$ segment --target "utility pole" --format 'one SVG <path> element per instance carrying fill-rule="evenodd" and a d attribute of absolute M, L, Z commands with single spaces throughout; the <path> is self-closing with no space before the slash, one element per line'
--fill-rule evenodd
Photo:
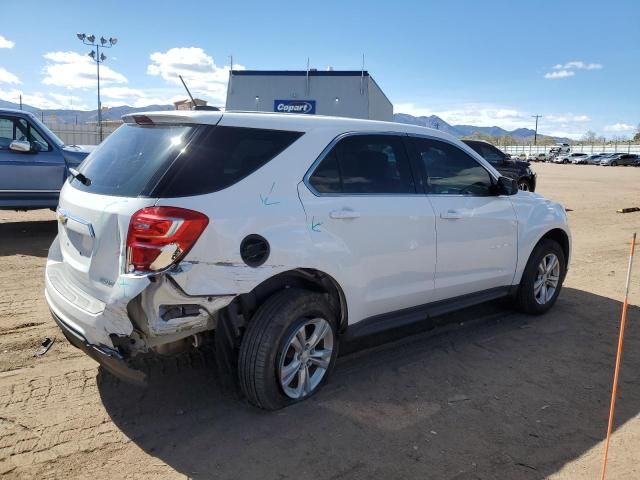
<path fill-rule="evenodd" d="M 538 119 L 542 117 L 542 115 L 541 115 L 535 114 L 537 115 L 532 115 L 532 118 L 535 118 L 535 127 L 534 142 L 534 146 L 537 146 L 537 135 L 538 123 Z"/>
<path fill-rule="evenodd" d="M 96 42 L 96 38 L 94 34 L 87 35 L 84 33 L 78 33 L 76 37 L 86 45 L 93 47 L 87 56 L 91 57 L 96 63 L 97 67 L 97 82 L 98 104 L 98 116 L 99 138 L 99 143 L 101 143 L 103 139 L 102 118 L 102 109 L 100 97 L 100 63 L 102 63 L 106 60 L 107 56 L 100 52 L 100 48 L 112 48 L 117 42 L 117 38 L 111 37 L 107 40 L 104 36 L 99 39 L 99 43 Z"/>

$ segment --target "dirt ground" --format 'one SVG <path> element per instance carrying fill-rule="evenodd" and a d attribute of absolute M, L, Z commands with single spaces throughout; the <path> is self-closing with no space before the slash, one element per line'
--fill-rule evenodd
<path fill-rule="evenodd" d="M 448 316 L 448 328 L 405 335 L 388 343 L 354 345 L 351 353 L 341 357 L 330 383 L 314 399 L 276 413 L 261 412 L 219 391 L 211 364 L 191 366 L 167 364 L 165 381 L 143 390 L 128 387 L 100 371 L 95 363 L 68 344 L 49 317 L 43 296 L 43 273 L 48 247 L 57 230 L 52 211 L 0 212 L 0 475 L 7 478 L 80 478 L 353 479 L 565 479 L 598 478 L 603 446 L 630 236 L 640 229 L 640 213 L 618 214 L 615 209 L 640 205 L 640 168 L 536 164 L 540 193 L 562 202 L 569 211 L 574 247 L 570 271 L 558 303 L 548 315 L 535 318 L 517 314 L 498 302 Z M 609 479 L 640 479 L 640 260 L 634 273 L 615 431 L 610 452 Z M 32 356 L 44 337 L 56 338 L 53 347 L 42 357 Z"/>

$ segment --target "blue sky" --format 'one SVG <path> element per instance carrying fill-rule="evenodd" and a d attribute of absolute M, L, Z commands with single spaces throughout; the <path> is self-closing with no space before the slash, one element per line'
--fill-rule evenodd
<path fill-rule="evenodd" d="M 96 108 L 94 68 L 75 32 L 118 37 L 117 46 L 104 52 L 108 57 L 102 69 L 103 105 L 166 103 L 184 94 L 176 75 L 181 72 L 197 95 L 223 106 L 231 54 L 235 65 L 252 69 L 304 69 L 309 56 L 312 68 L 359 69 L 363 52 L 366 66 L 394 104 L 395 111 L 420 115 L 437 114 L 452 124 L 497 125 L 508 129 L 533 126 L 532 114 L 541 114 L 540 133 L 580 137 L 587 129 L 612 137 L 633 135 L 640 119 L 640 0 L 496 1 L 342 1 L 290 2 L 136 1 L 108 0 L 104 2 L 3 0 L 3 21 L 0 25 L 0 99 L 16 101 L 20 91 L 25 102 L 41 108 Z"/>

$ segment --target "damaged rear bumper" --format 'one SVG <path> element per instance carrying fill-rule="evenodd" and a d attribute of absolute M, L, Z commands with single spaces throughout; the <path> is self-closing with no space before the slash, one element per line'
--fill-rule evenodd
<path fill-rule="evenodd" d="M 70 326 L 51 309 L 52 317 L 70 343 L 81 350 L 95 360 L 113 375 L 129 383 L 141 386 L 146 386 L 146 376 L 144 372 L 131 368 L 119 352 L 103 345 L 95 345 L 90 343 L 81 333 L 76 331 Z"/>

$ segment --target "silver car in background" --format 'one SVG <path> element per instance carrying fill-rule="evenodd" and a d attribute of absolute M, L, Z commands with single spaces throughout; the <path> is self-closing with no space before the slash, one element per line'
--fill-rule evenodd
<path fill-rule="evenodd" d="M 588 155 L 585 153 L 571 153 L 569 154 L 559 155 L 554 158 L 553 161 L 555 163 L 567 164 L 568 163 L 578 163 L 573 161 L 575 160 L 581 160 Z"/>
<path fill-rule="evenodd" d="M 585 163 L 591 165 L 600 165 L 601 160 L 611 154 L 603 153 L 595 153 L 588 155 L 585 159 Z"/>
<path fill-rule="evenodd" d="M 574 164 L 585 164 L 588 162 L 586 161 L 589 156 L 588 154 L 584 153 L 574 153 L 569 156 L 569 161 Z"/>
<path fill-rule="evenodd" d="M 616 166 L 620 165 L 629 166 L 640 166 L 640 159 L 637 154 L 625 153 L 616 153 L 609 156 L 601 158 L 600 165 L 605 166 Z"/>

